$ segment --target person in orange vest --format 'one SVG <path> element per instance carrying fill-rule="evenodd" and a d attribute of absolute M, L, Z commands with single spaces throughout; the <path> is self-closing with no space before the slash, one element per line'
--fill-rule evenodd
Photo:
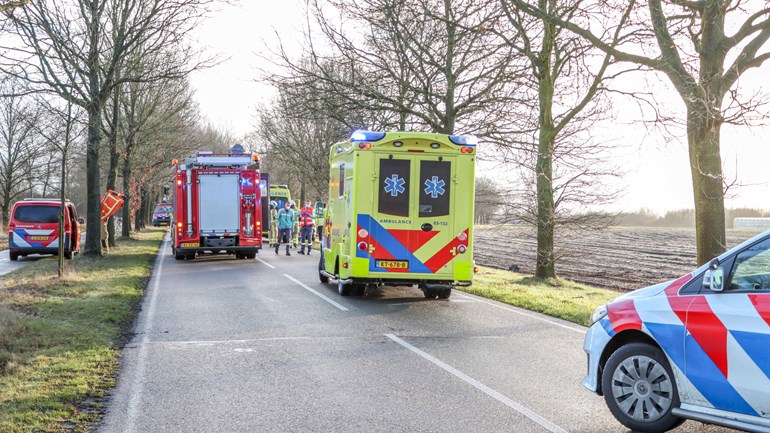
<path fill-rule="evenodd" d="M 305 254 L 305 245 L 307 242 L 307 255 L 310 255 L 312 250 L 312 240 L 315 224 L 313 216 L 314 211 L 311 200 L 307 200 L 305 207 L 301 208 L 299 214 L 300 236 L 300 248 L 299 254 Z"/>

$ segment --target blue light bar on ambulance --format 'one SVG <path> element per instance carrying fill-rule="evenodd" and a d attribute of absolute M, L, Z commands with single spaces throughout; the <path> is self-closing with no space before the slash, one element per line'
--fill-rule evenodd
<path fill-rule="evenodd" d="M 351 135 L 350 140 L 351 142 L 372 141 L 376 141 L 380 140 L 385 137 L 386 133 L 384 132 L 377 132 L 371 131 L 357 130 Z"/>
<path fill-rule="evenodd" d="M 448 137 L 450 141 L 457 145 L 466 146 L 474 146 L 478 145 L 478 137 L 471 135 L 449 135 Z"/>

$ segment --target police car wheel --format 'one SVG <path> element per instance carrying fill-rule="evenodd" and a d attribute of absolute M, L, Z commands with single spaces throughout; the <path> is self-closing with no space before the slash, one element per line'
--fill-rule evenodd
<path fill-rule="evenodd" d="M 623 425 L 635 431 L 647 433 L 668 431 L 681 424 L 684 420 L 671 414 L 672 409 L 678 407 L 680 403 L 677 385 L 665 354 L 658 348 L 646 343 L 633 343 L 621 347 L 610 356 L 603 370 L 602 377 L 602 387 L 605 401 L 614 417 Z"/>

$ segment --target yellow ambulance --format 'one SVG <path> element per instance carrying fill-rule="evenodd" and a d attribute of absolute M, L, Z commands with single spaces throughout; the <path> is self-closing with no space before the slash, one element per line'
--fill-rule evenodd
<path fill-rule="evenodd" d="M 355 131 L 347 141 L 333 145 L 330 151 L 330 175 L 328 212 L 319 267 L 320 280 L 325 283 L 336 279 L 340 296 L 363 295 L 367 287 L 382 285 L 417 285 L 427 298 L 448 298 L 453 287 L 471 285 L 474 266 L 472 247 L 474 203 L 474 180 L 477 139 L 472 136 L 445 135 L 429 133 Z"/>

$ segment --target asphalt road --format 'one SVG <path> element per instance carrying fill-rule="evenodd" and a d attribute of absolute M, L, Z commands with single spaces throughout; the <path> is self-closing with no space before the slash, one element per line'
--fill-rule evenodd
<path fill-rule="evenodd" d="M 362 298 L 337 296 L 336 286 L 320 284 L 317 275 L 318 252 L 309 257 L 294 254 L 290 257 L 263 250 L 254 261 L 234 260 L 225 256 L 176 262 L 165 243 L 144 301 L 132 342 L 124 349 L 119 380 L 97 432 L 515 432 L 626 432 L 611 416 L 601 397 L 591 394 L 579 385 L 585 370 L 585 355 L 582 350 L 583 327 L 455 291 L 450 300 L 425 300 L 417 288 L 383 288 Z M 725 432 L 732 431 L 689 421 L 676 432 Z"/>

